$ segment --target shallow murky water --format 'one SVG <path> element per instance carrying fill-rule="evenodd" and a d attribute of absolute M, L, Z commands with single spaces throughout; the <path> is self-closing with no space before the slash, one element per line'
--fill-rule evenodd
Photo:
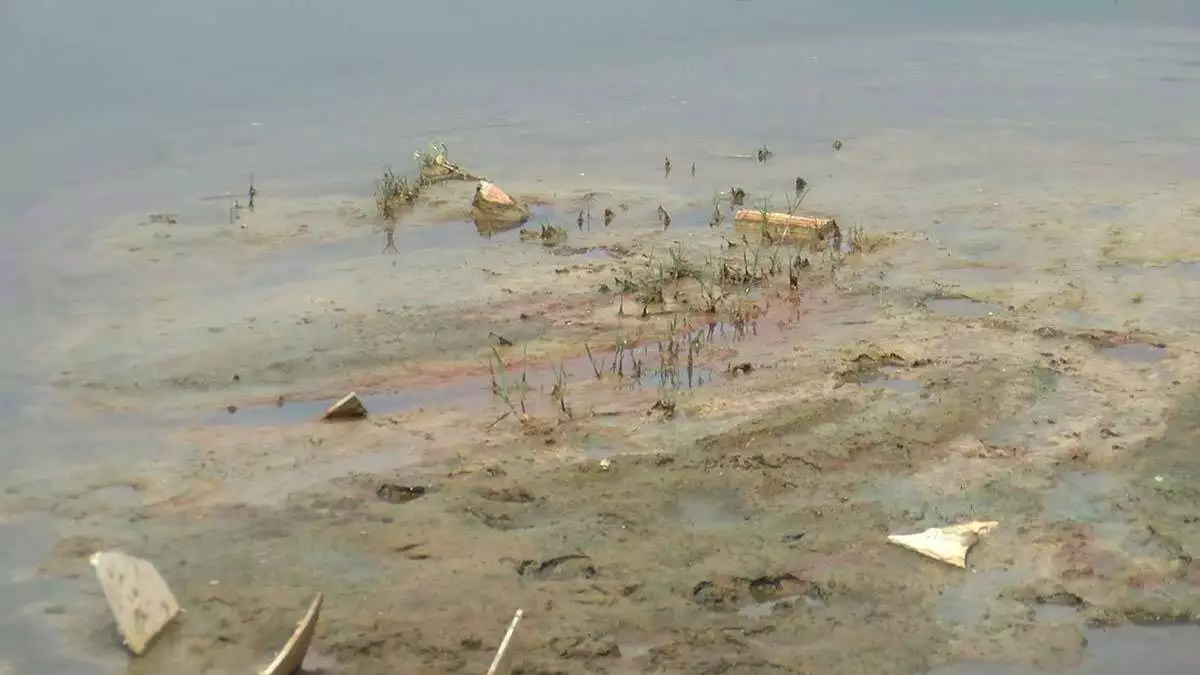
<path fill-rule="evenodd" d="M 1134 363 L 1152 363 L 1160 361 L 1168 356 L 1167 350 L 1158 346 L 1142 344 L 1124 344 L 1102 350 L 1108 355 L 1113 358 Z"/>
<path fill-rule="evenodd" d="M 64 420 L 48 380 L 71 367 L 63 355 L 104 359 L 108 345 L 89 343 L 87 327 L 138 314 L 149 288 L 184 288 L 218 307 L 239 294 L 309 279 L 318 270 L 380 256 L 385 241 L 377 233 L 274 252 L 241 269 L 191 267 L 187 256 L 151 271 L 118 270 L 83 244 L 120 214 L 171 210 L 201 228 L 223 223 L 228 205 L 207 196 L 242 192 L 252 172 L 264 199 L 287 200 L 319 195 L 369 196 L 371 178 L 384 164 L 405 165 L 413 150 L 437 135 L 481 171 L 557 192 L 632 184 L 696 202 L 737 181 L 754 180 L 759 198 L 803 172 L 815 189 L 811 204 L 881 228 L 924 232 L 953 259 L 994 266 L 944 271 L 948 279 L 1007 285 L 1034 274 L 1074 249 L 1034 250 L 1021 235 L 1046 216 L 1032 206 L 1078 191 L 1084 220 L 1101 229 L 1133 219 L 1138 209 L 1096 191 L 1132 176 L 1165 183 L 1200 172 L 1200 137 L 1191 112 L 1200 108 L 1200 70 L 1196 66 L 1200 9 L 1179 2 L 925 3 L 916 8 L 881 2 L 623 0 L 582 6 L 538 0 L 519 9 L 449 2 L 420 5 L 369 0 L 348 8 L 335 5 L 137 0 L 114 5 L 70 0 L 47 3 L 7 3 L 0 12 L 0 90 L 13 92 L 0 112 L 0 312 L 20 319 L 0 322 L 0 469 L 56 468 L 99 457 L 153 458 L 164 445 L 155 421 L 107 417 Z M 1078 672 L 1155 672 L 1122 656 L 1153 648 L 1177 673 L 1189 670 L 1190 628 L 1094 633 L 1094 662 Z M 26 602 L 53 596 L 53 588 L 6 587 L 0 654 L 17 653 L 17 672 L 74 672 L 52 642 L 18 615 Z M 398 231 L 398 266 L 445 251 L 482 251 L 515 238 L 514 231 L 484 237 L 467 221 Z M 257 425 L 290 424 L 317 416 L 327 401 L 241 409 L 221 421 Z M 1067 481 L 1086 494 L 1054 492 L 1046 507 L 1076 512 L 1095 508 L 1104 484 L 1079 475 Z M 371 398 L 381 410 L 460 402 L 476 388 Z M 928 301 L 929 310 L 946 317 L 979 318 L 1008 311 L 999 303 L 947 298 Z M 1126 344 L 1107 351 L 1114 358 L 1140 364 L 1165 359 L 1167 350 Z M 0 569 L 26 568 L 41 545 L 0 546 Z M 699 503 L 681 507 L 680 517 L 698 526 L 725 522 L 729 514 Z M 679 230 L 708 227 L 708 209 L 683 209 L 672 216 Z M 1146 297 L 1147 317 L 1175 325 L 1189 317 Z M 1177 284 L 1200 279 L 1196 261 L 1178 261 L 1164 267 Z M 733 157 L 766 142 L 781 160 L 760 165 Z M 41 343 L 65 331 L 79 333 L 74 350 L 56 351 Z M 867 385 L 916 392 L 918 382 L 886 377 Z M 660 171 L 663 154 L 675 155 L 677 168 L 669 178 Z M 572 258 L 602 262 L 608 254 L 595 248 Z M 833 138 L 846 139 L 846 152 L 828 153 Z M 6 543 L 31 535 L 11 529 L 1 534 Z M 1027 153 L 1045 143 L 1050 148 L 1033 162 Z M 397 64 L 428 62 L 436 67 L 397 69 Z M 497 53 L 497 32 L 513 38 Z M 99 498 L 126 499 L 118 488 Z"/>
<path fill-rule="evenodd" d="M 959 318 L 980 318 L 1001 315 L 1007 310 L 998 304 L 985 302 L 962 298 L 938 298 L 926 301 L 926 306 L 936 314 Z"/>
<path fill-rule="evenodd" d="M 1090 629 L 1085 631 L 1087 646 L 1082 663 L 1077 667 L 1063 672 L 1072 675 L 1127 675 L 1132 672 L 1147 675 L 1173 675 L 1194 670 L 1200 657 L 1197 641 L 1200 637 L 1200 627 L 1181 625 L 1161 627 L 1126 627 L 1104 630 Z M 977 663 L 962 663 L 931 671 L 926 675 L 1041 675 L 1045 672 L 1008 665 Z"/>
<path fill-rule="evenodd" d="M 906 393 L 919 393 L 924 389 L 924 385 L 918 380 L 899 376 L 902 370 L 894 367 L 882 367 L 877 375 L 862 382 L 863 387 L 883 389 Z"/>

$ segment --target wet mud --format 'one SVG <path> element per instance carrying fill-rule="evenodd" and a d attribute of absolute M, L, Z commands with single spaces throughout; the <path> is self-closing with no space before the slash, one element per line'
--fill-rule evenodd
<path fill-rule="evenodd" d="M 1095 299 L 1111 280 L 1101 233 L 1091 261 L 1047 272 L 1037 257 L 1017 268 L 1041 284 L 996 274 L 1004 253 L 967 251 L 989 267 L 946 264 L 933 232 L 896 230 L 873 252 L 805 248 L 700 225 L 664 231 L 651 196 L 630 193 L 607 201 L 626 203 L 619 226 L 575 224 L 580 203 L 606 204 L 591 195 L 536 195 L 548 222 L 564 222 L 565 244 L 505 233 L 486 239 L 437 207 L 399 219 L 396 257 L 382 253 L 366 206 L 266 208 L 227 228 L 191 231 L 176 281 L 143 291 L 159 298 L 156 310 L 89 327 L 123 337 L 92 349 L 56 380 L 61 394 L 91 414 L 153 417 L 160 450 L 152 460 L 89 456 L 71 475 L 16 472 L 3 493 L 4 527 L 41 531 L 46 544 L 11 572 L 25 590 L 13 602 L 59 634 L 79 661 L 101 671 L 227 673 L 268 662 L 318 589 L 327 598 L 308 666 L 314 673 L 484 672 L 513 610 L 525 610 L 514 672 L 991 674 L 1109 667 L 1128 644 L 1151 645 L 1162 663 L 1194 664 L 1192 622 L 1200 618 L 1200 545 L 1196 525 L 1200 392 L 1192 383 L 1199 359 L 1184 317 L 1145 309 L 1190 298 L 1192 278 L 1180 271 L 1143 301 Z M 188 611 L 146 656 L 125 660 L 86 561 L 90 552 L 113 546 L 154 561 Z M 1001 522 L 958 571 L 886 543 L 886 535 L 979 518 Z M 147 264 L 159 231 L 187 224 L 156 222 L 107 231 L 92 244 L 121 265 Z M 359 392 L 372 416 L 362 421 L 321 423 L 323 409 L 349 390 Z M 209 279 L 205 256 L 240 256 L 252 263 L 244 276 Z M 45 354 L 81 354 L 79 336 L 65 336 Z M 218 307 L 198 299 L 217 291 L 235 292 Z M 1052 242 L 1065 233 L 1043 224 L 1037 234 Z M 1104 210 L 1105 223 L 1133 216 Z M 1169 255 L 1166 243 L 1143 260 Z M 435 244 L 404 250 L 423 236 Z M 687 199 L 667 207 L 686 215 Z"/>

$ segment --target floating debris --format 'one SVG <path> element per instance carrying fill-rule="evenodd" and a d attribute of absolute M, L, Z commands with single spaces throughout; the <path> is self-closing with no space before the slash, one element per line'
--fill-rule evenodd
<path fill-rule="evenodd" d="M 967 552 L 979 539 L 997 527 L 999 523 L 995 521 L 974 521 L 957 525 L 939 528 L 930 528 L 920 533 L 909 535 L 888 535 L 888 541 L 936 560 L 965 569 Z"/>
<path fill-rule="evenodd" d="M 150 562 L 117 551 L 95 552 L 90 559 L 125 644 L 135 655 L 142 655 L 161 632 L 181 611 L 177 601 L 164 580 Z"/>
<path fill-rule="evenodd" d="M 292 635 L 273 661 L 262 671 L 260 675 L 291 675 L 301 668 L 307 652 L 312 642 L 323 601 L 323 593 L 318 593 L 313 600 L 305 616 L 298 624 Z"/>
<path fill-rule="evenodd" d="M 832 148 L 836 151 L 840 151 L 843 146 L 842 140 L 835 140 L 832 144 Z"/>

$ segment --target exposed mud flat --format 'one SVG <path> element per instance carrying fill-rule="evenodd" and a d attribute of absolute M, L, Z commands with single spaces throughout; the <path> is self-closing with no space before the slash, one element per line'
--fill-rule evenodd
<path fill-rule="evenodd" d="M 550 3 L 526 13 L 543 38 L 506 49 L 510 78 L 478 65 L 492 53 L 498 16 L 430 4 L 431 21 L 412 21 L 413 6 L 377 2 L 336 50 L 328 14 L 297 6 L 283 31 L 276 9 L 238 6 L 223 41 L 254 46 L 283 34 L 303 50 L 269 49 L 280 70 L 264 79 L 257 54 L 221 49 L 227 68 L 193 57 L 178 26 L 223 15 L 207 5 L 168 3 L 152 16 L 163 28 L 113 19 L 104 43 L 140 44 L 128 84 L 160 60 L 175 67 L 130 114 L 84 115 L 73 133 L 24 134 L 38 95 L 14 101 L 13 175 L 0 186 L 4 197 L 61 172 L 62 192 L 16 222 L 37 247 L 4 257 L 0 301 L 10 301 L 10 266 L 28 257 L 31 292 L 3 337 L 39 325 L 29 354 L 12 350 L 0 391 L 0 554 L 0 673 L 244 673 L 271 660 L 318 589 L 326 600 L 307 670 L 322 673 L 483 673 L 515 608 L 525 610 L 515 661 L 517 673 L 803 673 L 985 675 L 1196 671 L 1200 596 L 1196 445 L 1200 442 L 1200 195 L 1194 119 L 1194 31 L 1126 27 L 1134 2 L 1096 5 L 1120 26 L 1019 27 L 939 32 L 920 15 L 919 34 L 846 30 L 846 16 L 897 19 L 869 3 L 734 3 L 712 12 L 622 0 L 585 9 Z M 372 173 L 389 161 L 399 167 L 435 133 L 448 135 L 455 160 L 488 176 L 532 208 L 524 228 L 474 223 L 471 182 L 439 184 L 387 224 L 369 196 Z M 187 612 L 143 658 L 127 659 L 86 559 L 109 547 L 153 560 Z M 810 188 L 800 211 L 837 216 L 845 241 L 801 241 L 733 227 L 732 187 L 745 189 L 745 208 L 781 208 L 799 174 Z M 886 543 L 887 535 L 973 519 L 1000 521 L 957 570 Z M 124 159 L 134 146 L 166 161 L 99 180 L 65 157 L 93 152 Z M 21 26 L 48 26 L 45 53 L 91 40 L 48 8 L 14 10 Z M 372 413 L 365 421 L 322 423 L 320 413 L 353 390 Z M 231 194 L 245 166 L 258 170 L 256 209 L 234 209 Z M 1013 1 L 988 10 L 991 19 L 1069 11 Z M 438 66 L 389 85 L 414 54 L 438 54 Z M 309 102 L 258 99 L 292 79 Z M 57 82 L 24 59 L 4 76 Z M 601 14 L 586 33 L 621 39 L 579 40 L 580 11 Z M 192 110 L 213 119 L 154 126 Z M 761 27 L 749 45 L 730 19 Z M 455 51 L 436 32 L 455 25 Z"/>
<path fill-rule="evenodd" d="M 163 448 L 154 464 L 94 458 L 68 478 L 18 478 L 4 491 L 5 514 L 50 514 L 57 522 L 52 549 L 21 577 L 76 589 L 43 613 L 78 653 L 130 672 L 232 672 L 270 660 L 315 589 L 328 598 L 311 660 L 324 672 L 460 672 L 485 669 L 512 609 L 527 611 L 517 662 L 520 672 L 688 672 L 1003 673 L 1087 665 L 1129 625 L 1179 624 L 1200 617 L 1193 454 L 1200 427 L 1196 342 L 1178 323 L 1141 314 L 1145 303 L 1098 304 L 1074 290 L 1104 283 L 1103 267 L 1076 264 L 1065 277 L 1045 273 L 1031 260 L 1011 285 L 983 274 L 970 295 L 918 277 L 941 264 L 927 232 L 889 231 L 873 252 L 831 252 L 733 236 L 723 227 L 662 229 L 650 198 L 626 194 L 621 226 L 567 226 L 592 195 L 539 196 L 549 220 L 566 224 L 564 239 L 548 243 L 507 236 L 445 247 L 454 262 L 424 250 L 382 256 L 365 207 L 333 206 L 323 231 L 311 210 L 256 213 L 239 226 L 197 232 L 179 281 L 152 289 L 164 298 L 153 312 L 115 320 L 113 348 L 61 375 L 59 385 L 86 408 L 154 416 Z M 88 553 L 115 546 L 155 561 L 188 612 L 148 655 L 119 665 L 103 599 L 89 589 Z M 885 535 L 980 517 L 1002 524 L 971 553 L 966 574 L 885 544 Z M 254 252 L 258 274 L 219 281 L 238 291 L 219 307 L 199 303 L 205 260 Z M 374 415 L 362 422 L 318 422 L 333 398 L 357 390 Z M 401 219 L 397 242 L 409 231 L 452 232 L 470 224 L 417 212 Z M 147 237 L 159 222 L 97 237 L 94 252 L 122 239 L 127 265 L 141 259 L 123 237 Z M 1178 659 L 1192 639 L 1174 628 L 1162 652 Z M 1120 328 L 1073 320 L 1087 310 L 1107 312 Z M 292 241 L 300 218 L 324 241 Z M 1041 275 L 1041 290 L 1013 292 L 1027 275 Z M 79 342 L 46 346 L 66 354 Z"/>

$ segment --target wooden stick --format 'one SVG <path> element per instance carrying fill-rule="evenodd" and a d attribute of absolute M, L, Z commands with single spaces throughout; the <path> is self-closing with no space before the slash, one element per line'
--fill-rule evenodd
<path fill-rule="evenodd" d="M 511 668 L 510 648 L 518 625 L 523 615 L 523 611 L 519 608 L 515 614 L 506 633 L 490 667 L 487 672 L 487 675 L 509 675 Z"/>
<path fill-rule="evenodd" d="M 764 223 L 773 227 L 802 228 L 823 231 L 831 227 L 836 227 L 836 221 L 832 218 L 798 216 L 782 213 L 768 212 L 746 209 L 738 211 L 735 216 L 735 222 L 756 223 Z"/>

